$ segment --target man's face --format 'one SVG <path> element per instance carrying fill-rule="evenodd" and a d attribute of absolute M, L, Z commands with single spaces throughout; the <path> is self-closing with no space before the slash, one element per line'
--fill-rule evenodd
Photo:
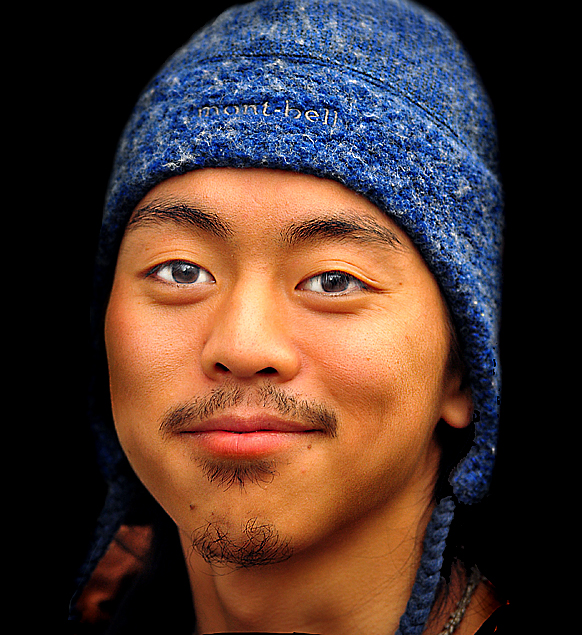
<path fill-rule="evenodd" d="M 440 418 L 457 427 L 468 425 L 471 399 L 459 390 L 460 377 L 446 369 L 450 343 L 445 307 L 435 280 L 407 236 L 371 203 L 335 182 L 283 171 L 221 168 L 196 171 L 167 180 L 153 189 L 137 206 L 121 245 L 105 326 L 114 419 L 121 444 L 139 478 L 207 561 L 247 565 L 278 561 L 328 540 L 350 527 L 385 521 L 417 505 L 428 505 L 441 456 L 434 430 Z"/>

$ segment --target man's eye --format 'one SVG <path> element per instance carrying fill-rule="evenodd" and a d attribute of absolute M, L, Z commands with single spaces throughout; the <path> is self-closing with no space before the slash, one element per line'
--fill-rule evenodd
<path fill-rule="evenodd" d="M 212 275 L 206 270 L 192 263 L 184 261 L 171 261 L 157 266 L 151 271 L 149 275 L 153 275 L 165 282 L 176 284 L 215 283 L 215 281 Z"/>
<path fill-rule="evenodd" d="M 330 295 L 346 295 L 353 292 L 367 288 L 364 282 L 353 276 L 344 272 L 338 271 L 330 271 L 319 274 L 308 279 L 300 285 L 301 290 L 305 290 Z"/>

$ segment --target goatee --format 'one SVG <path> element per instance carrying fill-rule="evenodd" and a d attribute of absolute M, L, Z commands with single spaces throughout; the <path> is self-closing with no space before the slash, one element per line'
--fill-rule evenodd
<path fill-rule="evenodd" d="M 274 525 L 253 518 L 249 520 L 236 537 L 219 523 L 210 523 L 192 533 L 192 547 L 205 561 L 214 566 L 233 566 L 239 569 L 281 563 L 292 557 L 293 551 L 290 545 L 290 541 L 281 537 Z"/>

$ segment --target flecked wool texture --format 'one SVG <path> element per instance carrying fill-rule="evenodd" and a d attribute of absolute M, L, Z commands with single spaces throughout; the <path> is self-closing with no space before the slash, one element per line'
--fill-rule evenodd
<path fill-rule="evenodd" d="M 402 0 L 258 0 L 231 8 L 194 35 L 163 67 L 142 93 L 120 140 L 106 200 L 97 264 L 94 308 L 96 336 L 111 285 L 118 248 L 132 210 L 151 188 L 167 178 L 205 167 L 260 167 L 290 170 L 332 179 L 362 195 L 391 217 L 411 238 L 437 280 L 451 312 L 468 373 L 474 404 L 475 439 L 469 452 L 449 476 L 455 501 L 466 504 L 479 502 L 489 489 L 496 451 L 500 395 L 499 332 L 503 204 L 498 168 L 495 122 L 490 103 L 472 63 L 454 34 L 438 17 L 418 4 Z M 107 418 L 93 414 L 102 471 L 111 484 L 117 482 L 124 457 Z M 409 617 L 402 633 L 420 633 L 423 623 Z M 436 582 L 424 594 L 434 598 Z M 410 602 L 418 604 L 417 585 Z M 444 505 L 452 519 L 451 503 Z"/>

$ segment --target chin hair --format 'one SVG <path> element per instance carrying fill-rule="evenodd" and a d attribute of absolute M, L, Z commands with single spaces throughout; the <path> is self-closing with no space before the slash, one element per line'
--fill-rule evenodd
<path fill-rule="evenodd" d="M 272 482 L 276 474 L 275 465 L 275 461 L 271 460 L 214 460 L 204 459 L 199 462 L 204 473 L 210 483 L 215 483 L 222 487 L 225 491 L 236 485 L 242 490 L 248 485 L 253 485 L 268 484 Z"/>
<path fill-rule="evenodd" d="M 256 518 L 251 518 L 245 525 L 240 533 L 235 536 L 225 527 L 220 523 L 210 523 L 192 533 L 192 548 L 208 563 L 215 566 L 233 566 L 239 569 L 280 563 L 289 559 L 294 554 L 289 540 L 281 537 L 273 524 L 261 522 Z"/>

